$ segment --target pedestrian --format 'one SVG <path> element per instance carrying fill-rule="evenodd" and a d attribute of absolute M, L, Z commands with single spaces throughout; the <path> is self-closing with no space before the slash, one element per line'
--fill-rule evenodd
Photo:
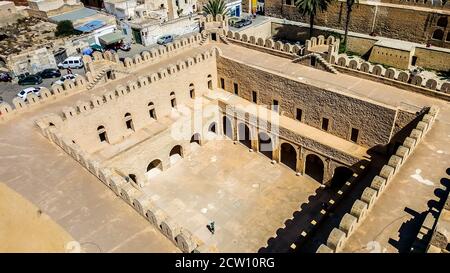
<path fill-rule="evenodd" d="M 68 67 L 67 70 L 67 74 L 72 74 L 72 71 L 70 67 Z"/>

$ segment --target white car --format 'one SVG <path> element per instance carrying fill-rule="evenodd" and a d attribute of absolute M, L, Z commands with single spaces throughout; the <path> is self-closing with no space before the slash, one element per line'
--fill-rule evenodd
<path fill-rule="evenodd" d="M 78 69 L 83 67 L 83 63 L 82 58 L 78 56 L 73 56 L 75 57 L 69 57 L 62 62 L 61 62 L 56 66 L 60 69 L 65 69 L 69 68 L 74 69 Z"/>
<path fill-rule="evenodd" d="M 27 95 L 32 93 L 38 96 L 40 96 L 40 93 L 41 87 L 29 87 L 24 89 L 20 92 L 17 95 L 17 96 L 25 101 L 27 100 Z"/>
<path fill-rule="evenodd" d="M 70 80 L 74 82 L 75 82 L 75 80 L 78 76 L 78 74 L 68 74 L 61 76 L 61 78 L 55 82 L 51 84 L 56 84 L 63 85 L 64 81 L 66 80 Z"/>

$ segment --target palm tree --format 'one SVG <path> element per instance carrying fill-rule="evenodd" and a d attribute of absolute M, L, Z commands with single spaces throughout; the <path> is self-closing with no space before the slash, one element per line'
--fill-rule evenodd
<path fill-rule="evenodd" d="M 226 15 L 228 12 L 228 8 L 226 8 L 226 5 L 224 0 L 210 0 L 204 5 L 203 9 L 206 13 L 207 14 L 211 14 L 215 19 L 216 15 Z"/>
<path fill-rule="evenodd" d="M 359 2 L 359 0 L 346 0 L 347 11 L 346 18 L 345 27 L 344 44 L 344 48 L 346 51 L 347 47 L 348 33 L 349 24 L 350 22 L 352 9 L 354 4 Z"/>
<path fill-rule="evenodd" d="M 321 12 L 326 10 L 331 0 L 296 0 L 295 4 L 299 12 L 303 15 L 308 15 L 310 20 L 310 37 L 312 37 L 313 31 L 313 27 L 315 15 L 317 14 L 317 9 Z"/>

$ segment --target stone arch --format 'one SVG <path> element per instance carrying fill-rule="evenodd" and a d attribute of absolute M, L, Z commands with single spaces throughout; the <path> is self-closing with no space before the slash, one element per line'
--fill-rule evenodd
<path fill-rule="evenodd" d="M 437 86 L 437 81 L 434 79 L 428 79 L 426 82 L 425 86 L 430 89 L 432 90 L 436 90 Z"/>
<path fill-rule="evenodd" d="M 331 187 L 336 189 L 340 189 L 353 175 L 353 171 L 349 168 L 345 166 L 339 166 L 334 169 L 334 173 L 330 183 Z"/>
<path fill-rule="evenodd" d="M 222 129 L 223 135 L 231 139 L 233 139 L 233 129 L 231 120 L 226 116 L 224 115 L 222 119 Z"/>
<path fill-rule="evenodd" d="M 251 133 L 249 128 L 245 123 L 241 122 L 238 126 L 238 139 L 240 143 L 241 143 L 250 149 L 252 148 L 251 143 Z"/>
<path fill-rule="evenodd" d="M 216 122 L 212 122 L 208 127 L 208 132 L 213 132 L 211 133 L 217 134 L 217 124 Z"/>
<path fill-rule="evenodd" d="M 297 152 L 295 148 L 289 143 L 285 142 L 281 144 L 280 149 L 280 162 L 295 171 L 298 169 L 296 167 L 297 163 Z"/>
<path fill-rule="evenodd" d="M 397 80 L 401 81 L 402 82 L 406 82 L 404 83 L 408 82 L 409 78 L 409 74 L 404 71 L 400 71 L 398 75 Z"/>
<path fill-rule="evenodd" d="M 163 171 L 163 165 L 161 160 L 159 159 L 154 159 L 154 160 L 150 162 L 147 166 L 146 172 L 145 175 L 147 178 L 148 179 L 155 177 Z"/>
<path fill-rule="evenodd" d="M 324 182 L 323 181 L 324 175 L 324 164 L 321 158 L 318 156 L 314 154 L 309 154 L 306 156 L 305 163 L 305 174 L 312 178 L 320 183 Z"/>
<path fill-rule="evenodd" d="M 339 66 L 347 67 L 348 63 L 348 58 L 344 57 L 346 56 L 342 56 L 340 57 L 339 57 L 337 62 Z"/>
<path fill-rule="evenodd" d="M 437 20 L 437 21 L 436 25 L 440 27 L 444 27 L 443 28 L 447 27 L 448 23 L 448 18 L 447 16 L 443 16 L 441 17 Z"/>
<path fill-rule="evenodd" d="M 195 133 L 191 136 L 190 143 L 192 144 L 201 145 L 201 135 L 199 133 Z"/>
<path fill-rule="evenodd" d="M 265 132 L 259 132 L 258 137 L 258 151 L 267 157 L 272 160 L 273 148 L 273 142 L 271 137 Z"/>
<path fill-rule="evenodd" d="M 433 33 L 432 35 L 432 39 L 437 40 L 442 40 L 444 36 L 444 31 L 440 29 L 436 29 Z"/>
<path fill-rule="evenodd" d="M 183 149 L 181 145 L 176 145 L 170 150 L 169 155 L 170 166 L 175 164 L 180 160 L 183 158 Z"/>

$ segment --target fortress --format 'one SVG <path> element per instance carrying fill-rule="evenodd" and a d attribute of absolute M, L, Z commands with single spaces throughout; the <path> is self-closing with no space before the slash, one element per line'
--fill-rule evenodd
<path fill-rule="evenodd" d="M 370 241 L 371 230 L 364 230 L 378 221 L 389 221 L 384 216 L 404 205 L 421 210 L 438 184 L 431 188 L 412 181 L 404 184 L 411 171 L 421 168 L 428 175 L 441 176 L 441 169 L 449 166 L 449 118 L 450 84 L 369 63 L 360 64 L 339 55 L 339 39 L 320 36 L 307 41 L 305 47 L 229 32 L 226 18 L 209 16 L 202 19 L 203 32 L 122 61 L 116 54 L 95 52 L 92 58 L 84 55 L 87 74 L 73 82 L 67 81 L 42 92 L 40 97 L 28 95 L 28 103 L 16 98 L 12 106 L 4 102 L 0 104 L 0 136 L 5 144 L 0 157 L 0 181 L 19 191 L 24 183 L 32 187 L 63 179 L 79 184 L 77 176 L 87 171 L 130 206 L 182 252 L 345 252 Z M 211 234 L 206 227 L 213 220 L 216 225 L 216 234 Z M 63 161 L 75 175 L 65 178 Z M 19 170 L 28 174 L 19 181 L 15 178 Z M 426 252 L 427 240 L 415 244 Z M 34 147 L 26 156 L 19 149 Z M 66 223 L 68 231 L 79 222 Z M 21 154 L 20 159 L 6 156 L 15 153 Z M 417 190 L 413 196 L 407 196 L 410 188 Z M 51 204 L 43 210 L 52 213 Z M 381 212 L 384 217 L 370 218 Z"/>

